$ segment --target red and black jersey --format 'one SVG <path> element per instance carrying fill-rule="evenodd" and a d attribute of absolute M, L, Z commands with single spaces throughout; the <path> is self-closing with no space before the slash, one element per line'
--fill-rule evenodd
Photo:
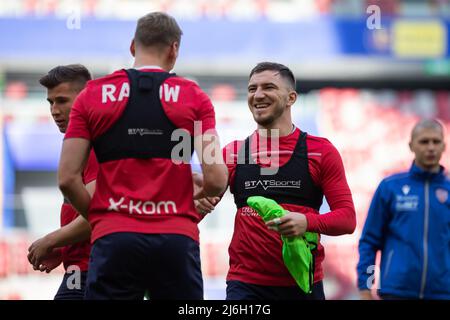
<path fill-rule="evenodd" d="M 231 191 L 235 193 L 235 201 L 238 208 L 235 220 L 234 234 L 229 248 L 230 264 L 227 280 L 236 280 L 260 285 L 281 286 L 295 286 L 296 283 L 285 266 L 282 257 L 282 242 L 279 234 L 267 228 L 261 217 L 251 208 L 244 203 L 244 198 L 258 188 L 257 193 L 275 199 L 287 210 L 305 214 L 308 224 L 307 231 L 330 235 L 339 235 L 353 232 L 356 223 L 354 207 L 350 190 L 347 183 L 341 157 L 333 145 L 326 139 L 309 135 L 303 141 L 299 138 L 303 136 L 298 128 L 293 133 L 280 138 L 278 148 L 273 148 L 269 140 L 261 138 L 257 131 L 248 140 L 250 160 L 262 168 L 278 168 L 274 175 L 259 175 L 249 167 L 245 173 L 246 162 L 238 161 L 242 154 L 246 155 L 244 141 L 235 141 L 224 147 L 224 158 L 228 166 Z M 318 248 L 314 252 L 315 262 L 314 283 L 323 279 L 322 262 L 324 258 L 324 247 L 319 243 Z M 324 194 L 331 209 L 329 213 L 319 214 L 319 210 Z M 236 180 L 241 185 L 236 187 Z"/>
<path fill-rule="evenodd" d="M 91 245 L 89 240 L 67 246 L 61 247 L 62 261 L 65 269 L 67 270 L 68 266 L 75 265 L 79 267 L 81 271 L 87 271 L 88 267 L 89 257 L 91 249 Z M 98 169 L 98 164 L 93 150 L 91 150 L 88 161 L 83 172 L 83 183 L 86 185 L 95 180 L 96 180 Z M 60 215 L 61 228 L 74 220 L 79 216 L 78 212 L 68 203 L 63 203 L 61 209 L 61 217 Z"/>
<path fill-rule="evenodd" d="M 105 77 L 90 81 L 78 97 L 71 112 L 69 126 L 65 138 L 83 138 L 91 141 L 99 158 L 99 171 L 96 191 L 90 205 L 88 216 L 93 230 L 91 238 L 92 242 L 105 235 L 116 232 L 161 233 L 172 233 L 186 235 L 198 241 L 198 222 L 201 218 L 194 207 L 191 165 L 187 162 L 174 161 L 167 151 L 174 146 L 169 144 L 170 131 L 179 129 L 187 135 L 189 144 L 195 135 L 203 134 L 207 130 L 215 130 L 215 117 L 214 110 L 209 98 L 194 82 L 153 67 L 146 67 L 139 70 L 119 70 Z"/>

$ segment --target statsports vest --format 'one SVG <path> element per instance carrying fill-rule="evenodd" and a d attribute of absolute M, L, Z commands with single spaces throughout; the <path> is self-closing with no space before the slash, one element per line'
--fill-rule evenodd
<path fill-rule="evenodd" d="M 103 134 L 92 143 L 99 163 L 103 163 L 109 161 L 130 158 L 144 159 L 155 158 L 164 158 L 169 159 L 173 158 L 172 151 L 179 142 L 178 140 L 172 140 L 172 134 L 174 130 L 178 129 L 168 118 L 159 99 L 159 92 L 161 85 L 166 79 L 176 75 L 164 72 L 143 72 L 133 69 L 126 70 L 128 76 L 130 85 L 130 96 L 126 107 L 121 117 Z M 184 148 L 180 153 L 176 154 L 178 160 L 189 161 L 192 154 L 188 155 L 183 154 Z M 193 146 L 193 139 L 191 136 L 191 146 Z"/>
<path fill-rule="evenodd" d="M 237 208 L 248 206 L 246 202 L 248 197 L 253 196 L 263 196 L 272 199 L 281 204 L 291 204 L 308 207 L 319 210 L 323 200 L 323 191 L 315 185 L 310 175 L 307 154 L 306 138 L 307 132 L 302 132 L 297 142 L 291 158 L 287 163 L 279 167 L 275 175 L 262 175 L 261 166 L 255 163 L 250 154 L 250 137 L 247 137 L 244 144 L 238 152 L 238 161 L 236 168 L 234 182 L 230 190 L 233 195 Z"/>

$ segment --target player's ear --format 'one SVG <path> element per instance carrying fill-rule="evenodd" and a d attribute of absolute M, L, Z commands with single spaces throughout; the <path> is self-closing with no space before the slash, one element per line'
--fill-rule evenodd
<path fill-rule="evenodd" d="M 296 102 L 298 94 L 297 93 L 295 90 L 291 90 L 293 91 L 290 91 L 288 95 L 288 99 L 287 103 L 290 107 L 291 106 Z"/>
<path fill-rule="evenodd" d="M 135 56 L 135 43 L 134 38 L 131 42 L 130 47 L 130 52 L 134 58 Z"/>
<path fill-rule="evenodd" d="M 179 47 L 179 43 L 176 41 L 172 43 L 170 47 L 170 57 L 176 59 L 178 57 Z"/>

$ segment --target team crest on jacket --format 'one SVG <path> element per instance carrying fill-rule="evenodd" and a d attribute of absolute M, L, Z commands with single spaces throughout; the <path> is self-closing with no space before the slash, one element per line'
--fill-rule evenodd
<path fill-rule="evenodd" d="M 404 195 L 408 195 L 408 194 L 410 190 L 410 186 L 409 185 L 405 185 L 402 187 L 402 191 Z"/>
<path fill-rule="evenodd" d="M 436 194 L 436 198 L 438 199 L 440 203 L 445 203 L 447 201 L 448 197 L 448 191 L 444 189 L 440 188 L 437 188 L 435 194 Z"/>

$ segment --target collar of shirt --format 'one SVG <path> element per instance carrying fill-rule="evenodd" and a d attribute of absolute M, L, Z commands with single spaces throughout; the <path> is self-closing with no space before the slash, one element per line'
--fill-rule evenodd
<path fill-rule="evenodd" d="M 432 172 L 426 171 L 423 169 L 417 166 L 413 161 L 412 165 L 410 169 L 410 173 L 414 176 L 420 179 L 425 180 L 429 179 L 432 180 L 436 179 L 440 180 L 445 179 L 445 169 L 444 167 L 440 165 L 440 167 L 439 172 Z"/>
<path fill-rule="evenodd" d="M 144 65 L 146 66 L 133 67 L 133 69 L 139 70 L 146 69 L 158 69 L 163 70 L 162 67 L 155 65 Z"/>

